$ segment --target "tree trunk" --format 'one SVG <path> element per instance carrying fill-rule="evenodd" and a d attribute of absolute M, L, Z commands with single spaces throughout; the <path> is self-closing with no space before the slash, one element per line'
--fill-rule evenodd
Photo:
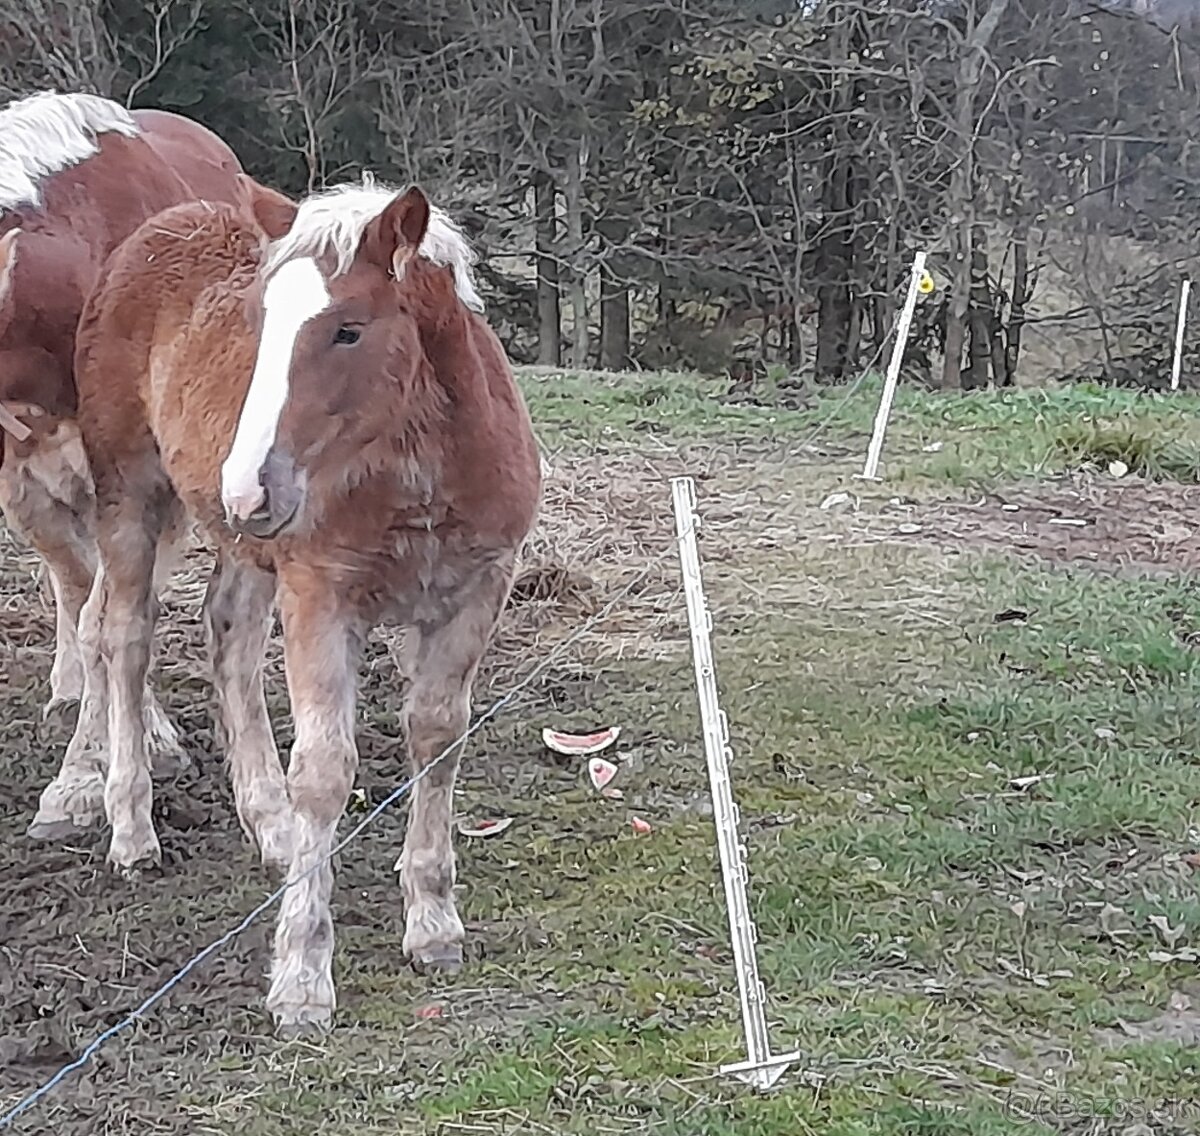
<path fill-rule="evenodd" d="M 600 368 L 613 371 L 627 370 L 630 365 L 630 303 L 628 286 L 614 281 L 602 282 L 601 313 Z"/>
<path fill-rule="evenodd" d="M 1007 387 L 1013 385 L 1006 364 L 1002 294 L 998 290 L 993 296 L 993 301 L 990 313 L 990 331 L 989 335 L 990 353 L 990 360 L 994 384 L 998 387 Z"/>
<path fill-rule="evenodd" d="M 789 367 L 794 370 L 799 369 L 803 363 L 802 319 L 806 317 L 802 316 L 802 310 L 799 304 L 793 304 L 785 327 L 786 359 Z"/>
<path fill-rule="evenodd" d="M 861 347 L 863 316 L 863 303 L 859 297 L 851 296 L 850 301 L 850 313 L 847 332 L 847 343 L 845 355 L 846 363 L 852 370 L 856 370 Z"/>
<path fill-rule="evenodd" d="M 601 233 L 609 247 L 600 267 L 600 366 L 602 370 L 618 371 L 627 369 L 630 364 L 630 299 L 628 277 L 621 254 L 612 250 L 624 244 L 627 234 L 627 227 L 623 219 L 610 219 L 597 223 Z"/>
<path fill-rule="evenodd" d="M 983 389 L 988 386 L 993 334 L 993 311 L 992 296 L 988 280 L 988 261 L 985 241 L 986 235 L 982 225 L 974 224 L 971 230 L 972 241 L 969 324 L 970 333 L 969 368 L 962 385 L 964 389 Z"/>
<path fill-rule="evenodd" d="M 969 222 L 952 217 L 951 248 L 951 278 L 943 361 L 942 389 L 951 390 L 960 388 L 963 356 L 966 339 L 966 328 L 969 305 L 970 271 Z M 960 180 L 957 174 L 952 178 L 952 209 L 968 207 L 962 196 L 962 186 L 955 187 L 954 183 Z"/>
<path fill-rule="evenodd" d="M 984 0 L 987 8 L 983 17 L 971 27 L 962 45 L 957 71 L 954 104 L 954 129 L 961 151 L 951 174 L 949 192 L 952 267 L 942 379 L 943 389 L 954 389 L 962 385 L 963 353 L 971 304 L 972 272 L 974 257 L 973 223 L 975 184 L 975 100 L 989 44 L 1011 0 Z"/>
<path fill-rule="evenodd" d="M 556 243 L 557 225 L 555 210 L 555 186 L 549 175 L 540 172 L 534 179 L 534 200 L 537 254 L 536 262 L 537 278 L 538 340 L 537 362 L 542 365 L 554 367 L 562 364 L 559 277 Z"/>
<path fill-rule="evenodd" d="M 816 249 L 818 313 L 818 333 L 816 359 L 817 378 L 836 382 L 846 376 L 852 339 L 854 314 L 851 296 L 851 283 L 855 276 L 856 202 L 854 167 L 856 141 L 848 126 L 856 104 L 858 85 L 847 75 L 842 75 L 831 98 L 830 107 L 837 127 L 824 173 L 823 216 L 825 232 Z M 835 9 L 838 42 L 835 56 L 848 59 L 866 45 L 865 29 L 849 5 L 838 5 Z"/>
<path fill-rule="evenodd" d="M 826 232 L 816 246 L 818 320 L 816 354 L 816 371 L 818 379 L 835 382 L 845 377 L 851 334 L 852 310 L 849 280 L 852 269 L 853 249 L 846 235 L 850 226 L 850 158 L 843 152 L 835 152 L 828 160 L 823 209 Z"/>
<path fill-rule="evenodd" d="M 1026 309 L 1029 297 L 1028 230 L 1023 228 L 1015 240 L 1012 296 L 1006 336 L 1005 357 L 1005 369 L 1007 381 L 1010 385 L 1015 384 L 1020 354 L 1023 329 L 1026 317 Z"/>
<path fill-rule="evenodd" d="M 850 307 L 848 289 L 843 282 L 829 281 L 818 286 L 818 323 L 816 361 L 817 374 L 820 379 L 836 382 L 844 376 L 846 367 L 846 352 L 848 341 L 850 317 Z M 823 265 L 828 273 L 838 261 L 825 260 Z"/>
<path fill-rule="evenodd" d="M 882 353 L 896 315 L 896 306 L 894 296 L 894 281 L 900 276 L 899 255 L 899 226 L 893 216 L 888 223 L 888 233 L 882 283 L 873 305 L 873 344 L 876 351 Z"/>
<path fill-rule="evenodd" d="M 586 142 L 581 138 L 568 151 L 564 189 L 568 243 L 570 251 L 570 279 L 569 298 L 573 315 L 571 363 L 575 369 L 587 369 L 590 356 L 590 347 L 586 288 L 587 274 L 584 262 L 583 185 Z"/>
<path fill-rule="evenodd" d="M 669 213 L 662 216 L 660 234 L 657 245 L 659 257 L 656 269 L 657 284 L 656 307 L 656 329 L 658 337 L 665 343 L 673 343 L 676 308 L 672 278 L 668 269 L 668 256 L 673 247 L 673 234 L 671 230 L 670 217 Z"/>

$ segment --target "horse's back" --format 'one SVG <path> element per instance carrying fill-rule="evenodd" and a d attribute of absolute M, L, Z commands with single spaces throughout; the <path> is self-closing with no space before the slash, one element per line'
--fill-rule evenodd
<path fill-rule="evenodd" d="M 164 209 L 198 198 L 235 203 L 241 165 L 232 149 L 211 130 L 178 114 L 157 110 L 139 110 L 130 113 L 137 132 L 107 129 L 94 135 L 94 153 L 40 178 L 40 202 L 20 205 L 8 219 L 8 228 L 15 224 L 53 238 L 69 238 L 94 271 L 114 247 L 146 219 Z"/>
<path fill-rule="evenodd" d="M 106 264 L 104 276 L 84 305 L 76 344 L 75 367 L 80 413 L 89 447 L 113 455 L 145 448 L 151 436 L 184 501 L 216 484 L 219 446 L 235 424 L 241 390 L 236 381 L 244 372 L 243 389 L 253 362 L 245 335 L 244 294 L 256 271 L 259 235 L 230 204 L 188 201 L 153 215 L 118 246 Z M 216 390 L 197 383 L 193 377 L 217 367 L 236 380 Z M 196 451 L 201 458 L 181 470 L 179 454 Z"/>
<path fill-rule="evenodd" d="M 18 240 L 19 269 L 6 302 L 17 315 L 0 328 L 0 398 L 26 400 L 57 416 L 73 415 L 76 401 L 71 369 L 80 310 L 111 252 L 147 220 L 166 209 L 201 198 L 228 203 L 237 202 L 237 180 L 242 168 L 233 150 L 212 131 L 184 117 L 157 109 L 126 113 L 114 104 L 111 117 L 116 126 L 92 122 L 87 131 L 67 140 L 79 154 L 90 144 L 93 152 L 37 179 L 38 199 L 23 202 L 0 219 L 0 231 L 17 226 L 28 232 Z M 31 383 L 21 377 L 40 366 L 41 353 L 49 353 L 57 365 Z M 53 106 L 47 101 L 46 148 L 55 141 Z M 0 436 L 0 457 L 5 450 Z"/>
<path fill-rule="evenodd" d="M 194 196 L 201 199 L 236 203 L 236 178 L 244 169 L 232 148 L 213 132 L 199 123 L 176 113 L 154 109 L 140 109 L 133 112 L 133 117 L 143 132 L 142 136 L 164 163 L 180 176 Z"/>

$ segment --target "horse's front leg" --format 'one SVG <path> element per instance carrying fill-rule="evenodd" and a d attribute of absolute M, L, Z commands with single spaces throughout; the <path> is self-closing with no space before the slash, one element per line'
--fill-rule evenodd
<path fill-rule="evenodd" d="M 0 467 L 0 509 L 11 527 L 36 550 L 49 574 L 56 610 L 55 654 L 50 676 L 51 695 L 43 710 L 44 718 L 82 698 L 83 674 L 77 639 L 78 618 L 92 586 L 97 556 L 92 532 L 93 486 L 77 428 L 70 421 L 49 425 L 40 414 L 34 421 L 34 442 L 23 446 L 6 445 Z"/>
<path fill-rule="evenodd" d="M 313 1028 L 329 1027 L 337 1004 L 332 972 L 334 933 L 330 902 L 333 880 L 332 852 L 338 825 L 353 786 L 358 757 L 354 733 L 357 671 L 362 640 L 359 622 L 344 610 L 334 590 L 312 574 L 294 569 L 280 572 L 279 600 L 283 624 L 286 674 L 295 729 L 287 782 L 292 811 L 292 851 L 287 890 L 283 896 L 277 924 L 268 1007 L 280 1031 L 287 1034 Z"/>
<path fill-rule="evenodd" d="M 100 626 L 100 647 L 107 670 L 109 763 L 104 799 L 112 830 L 108 860 L 124 872 L 161 861 L 161 850 L 152 820 L 152 783 L 145 715 L 145 694 L 157 605 L 154 589 L 154 570 L 159 539 L 170 508 L 170 490 L 153 474 L 154 481 L 141 500 L 128 488 L 134 479 L 126 479 L 100 515 L 97 538 L 106 594 Z"/>
<path fill-rule="evenodd" d="M 55 606 L 55 654 L 50 675 L 50 698 L 43 708 L 43 721 L 60 710 L 82 699 L 83 688 L 83 667 L 78 639 L 78 621 L 90 587 L 82 590 L 82 595 L 72 595 L 67 584 L 60 579 L 53 566 L 46 564 Z"/>
<path fill-rule="evenodd" d="M 101 633 L 108 585 L 102 566 L 96 572 L 89 596 L 80 613 L 78 624 L 78 641 L 83 677 L 79 712 L 73 733 L 57 775 L 42 792 L 37 812 L 28 830 L 29 837 L 36 840 L 63 840 L 104 819 L 104 789 L 108 760 L 108 679 L 101 652 Z"/>
<path fill-rule="evenodd" d="M 85 578 L 78 570 L 64 576 L 47 562 L 56 608 L 56 654 L 51 673 L 51 698 L 42 711 L 44 719 L 83 697 L 84 675 L 83 649 L 80 639 L 83 608 L 90 593 L 93 581 L 91 564 L 86 565 L 88 574 Z M 175 727 L 148 682 L 143 690 L 143 719 L 154 772 L 170 775 L 191 765 Z M 158 601 L 154 598 L 155 612 L 159 610 Z"/>
<path fill-rule="evenodd" d="M 406 929 L 402 947 L 419 969 L 457 970 L 462 965 L 464 929 L 454 900 L 455 864 L 452 842 L 453 793 L 461 752 L 460 740 L 469 726 L 472 685 L 483 655 L 489 643 L 511 587 L 511 563 L 489 566 L 469 588 L 447 602 L 448 617 L 443 623 L 418 625 L 410 663 L 412 670 L 404 714 L 412 771 L 425 774 L 413 789 L 404 848 L 398 863 L 406 907 Z"/>
<path fill-rule="evenodd" d="M 83 697 L 85 663 L 80 635 L 83 608 L 92 590 L 97 561 L 95 533 L 94 483 L 75 424 L 62 423 L 29 455 L 6 453 L 0 473 L 0 507 L 13 528 L 36 550 L 47 568 L 56 609 L 56 650 L 50 676 L 50 697 L 42 710 L 45 719 Z M 150 688 L 146 686 L 143 710 L 150 750 L 156 771 L 172 773 L 190 764 L 175 728 Z"/>
<path fill-rule="evenodd" d="M 255 841 L 264 863 L 286 871 L 291 865 L 291 812 L 284 775 L 276 748 L 264 695 L 263 661 L 273 621 L 274 576 L 251 565 L 239 563 L 221 550 L 205 596 L 203 612 L 219 716 L 232 778 L 237 811 L 244 831 Z"/>

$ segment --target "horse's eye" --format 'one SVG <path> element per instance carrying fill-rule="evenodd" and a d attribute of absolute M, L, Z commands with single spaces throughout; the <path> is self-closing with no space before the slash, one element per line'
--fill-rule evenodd
<path fill-rule="evenodd" d="M 360 337 L 360 331 L 354 327 L 342 326 L 338 330 L 335 336 L 335 343 L 339 344 L 350 345 L 356 343 Z"/>

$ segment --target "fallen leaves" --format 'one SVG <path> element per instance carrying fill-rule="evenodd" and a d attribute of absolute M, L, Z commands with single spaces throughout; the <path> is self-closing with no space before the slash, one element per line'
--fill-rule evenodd
<path fill-rule="evenodd" d="M 1008 786 L 1019 791 L 1023 791 L 1048 780 L 1054 778 L 1054 773 L 1047 773 L 1043 774 L 1034 774 L 1012 778 L 1008 782 Z"/>
<path fill-rule="evenodd" d="M 1182 923 L 1173 928 L 1165 915 L 1150 915 L 1147 920 L 1155 929 L 1164 945 L 1169 949 L 1173 949 L 1175 945 L 1182 937 L 1186 929 L 1186 925 Z"/>

